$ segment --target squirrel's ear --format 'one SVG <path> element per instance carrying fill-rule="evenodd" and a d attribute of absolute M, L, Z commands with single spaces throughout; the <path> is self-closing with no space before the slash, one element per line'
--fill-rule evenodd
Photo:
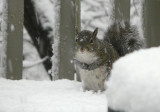
<path fill-rule="evenodd" d="M 78 27 L 75 27 L 75 30 L 76 36 L 79 32 Z"/>
<path fill-rule="evenodd" d="M 92 34 L 92 38 L 96 38 L 98 32 L 98 28 L 96 28 Z"/>

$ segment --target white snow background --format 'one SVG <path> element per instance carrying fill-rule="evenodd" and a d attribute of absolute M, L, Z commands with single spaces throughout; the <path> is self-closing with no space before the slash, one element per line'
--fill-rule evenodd
<path fill-rule="evenodd" d="M 144 50 L 137 51 L 133 53 L 119 59 L 118 61 L 114 63 L 112 71 L 110 80 L 107 84 L 108 87 L 107 92 L 108 106 L 116 110 L 119 110 L 127 112 L 160 112 L 160 105 L 159 107 L 160 101 L 160 47 L 154 47 L 156 48 L 152 48 Z"/>
<path fill-rule="evenodd" d="M 106 112 L 107 107 L 107 103 L 106 96 L 104 93 L 94 93 L 90 91 L 87 92 L 83 92 L 80 81 L 78 82 L 67 80 L 58 80 L 53 82 L 47 81 L 30 81 L 26 80 L 14 81 L 4 79 L 0 79 L 0 112 Z"/>

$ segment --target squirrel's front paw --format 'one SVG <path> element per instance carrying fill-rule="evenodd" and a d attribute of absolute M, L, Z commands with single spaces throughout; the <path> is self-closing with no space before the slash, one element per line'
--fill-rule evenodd
<path fill-rule="evenodd" d="M 88 64 L 84 63 L 83 63 L 75 59 L 73 59 L 74 63 L 81 67 L 83 69 L 88 69 Z"/>
<path fill-rule="evenodd" d="M 88 70 L 93 70 L 99 67 L 97 66 L 99 65 L 93 64 L 95 65 L 91 64 L 93 65 L 88 66 Z"/>
<path fill-rule="evenodd" d="M 88 64 L 82 63 L 81 68 L 84 69 L 88 69 Z"/>
<path fill-rule="evenodd" d="M 89 70 L 93 70 L 96 69 L 92 66 L 89 66 L 88 69 Z"/>

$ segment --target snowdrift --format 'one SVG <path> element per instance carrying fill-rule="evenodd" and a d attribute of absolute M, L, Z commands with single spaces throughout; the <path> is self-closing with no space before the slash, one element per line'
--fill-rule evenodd
<path fill-rule="evenodd" d="M 127 112 L 160 112 L 160 105 L 159 107 L 160 101 L 160 47 L 156 48 L 154 48 L 143 50 L 137 51 L 124 57 L 119 59 L 113 66 L 113 68 L 109 82 L 107 83 L 108 87 L 107 94 L 108 103 L 109 107 L 115 110 L 119 110 Z"/>
<path fill-rule="evenodd" d="M 81 87 L 81 83 L 79 82 L 67 80 L 58 80 L 53 82 L 49 81 L 30 81 L 26 80 L 14 81 L 4 79 L 0 79 L 0 112 L 106 112 L 107 108 L 107 104 L 106 97 L 105 93 L 94 93 L 90 91 L 84 92 L 83 91 Z"/>

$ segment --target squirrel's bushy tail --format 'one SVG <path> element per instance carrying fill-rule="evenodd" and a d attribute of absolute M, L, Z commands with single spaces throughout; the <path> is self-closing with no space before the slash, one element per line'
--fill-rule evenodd
<path fill-rule="evenodd" d="M 129 22 L 117 22 L 117 21 L 113 23 L 108 29 L 104 36 L 104 39 L 109 43 L 115 48 L 119 55 L 119 56 L 123 56 L 128 53 L 133 52 L 135 50 L 139 50 L 137 49 L 144 48 L 145 46 L 145 40 L 141 37 L 140 36 L 137 28 L 135 27 L 137 26 L 130 25 Z"/>

